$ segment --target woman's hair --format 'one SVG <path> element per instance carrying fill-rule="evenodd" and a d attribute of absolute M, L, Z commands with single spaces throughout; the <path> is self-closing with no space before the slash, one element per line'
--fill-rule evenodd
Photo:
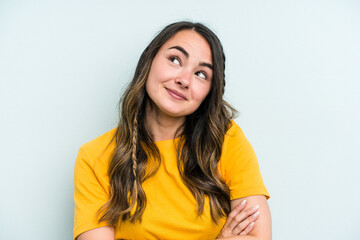
<path fill-rule="evenodd" d="M 196 111 L 186 117 L 183 125 L 177 132 L 180 136 L 177 146 L 177 159 L 179 171 L 184 183 L 195 197 L 199 216 L 204 210 L 205 195 L 209 197 L 211 215 L 214 222 L 217 222 L 219 218 L 226 216 L 230 211 L 230 198 L 229 189 L 222 179 L 217 168 L 221 155 L 224 136 L 230 125 L 230 121 L 236 111 L 227 103 L 223 99 L 225 83 L 225 57 L 221 43 L 215 34 L 202 24 L 182 21 L 174 23 L 167 26 L 155 37 L 142 53 L 136 68 L 134 77 L 124 93 L 120 101 L 120 120 L 113 139 L 116 145 L 109 167 L 110 189 L 110 199 L 99 211 L 101 215 L 100 221 L 106 221 L 111 225 L 116 225 L 119 220 L 140 221 L 146 206 L 146 195 L 141 185 L 146 179 L 154 175 L 159 168 L 161 159 L 159 151 L 153 140 L 151 132 L 145 127 L 146 107 L 151 101 L 145 89 L 146 83 L 154 57 L 163 44 L 181 30 L 192 30 L 204 37 L 210 46 L 212 56 L 213 76 L 210 90 L 207 96 Z"/>

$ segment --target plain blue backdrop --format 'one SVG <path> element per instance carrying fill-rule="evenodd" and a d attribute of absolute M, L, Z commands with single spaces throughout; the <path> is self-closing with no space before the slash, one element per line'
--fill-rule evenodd
<path fill-rule="evenodd" d="M 360 151 L 360 97 L 360 7 L 358 1 L 338 0 L 319 1 L 315 0 L 297 1 L 282 0 L 174 1 L 10 1 L 1 0 L 0 5 L 0 144 L 1 148 L 0 169 L 0 239 L 46 239 L 59 240 L 72 238 L 73 212 L 73 165 L 80 145 L 115 127 L 117 120 L 117 103 L 124 87 L 130 80 L 141 52 L 158 31 L 171 22 L 181 20 L 199 21 L 208 25 L 222 40 L 227 59 L 225 98 L 240 111 L 237 121 L 256 150 L 265 183 L 271 195 L 269 202 L 273 219 L 273 240 L 359 239 L 360 191 L 359 185 Z"/>

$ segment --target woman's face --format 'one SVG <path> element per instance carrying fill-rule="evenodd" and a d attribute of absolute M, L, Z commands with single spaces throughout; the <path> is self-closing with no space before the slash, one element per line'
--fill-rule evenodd
<path fill-rule="evenodd" d="M 202 36 L 196 32 L 191 30 L 182 30 L 169 39 L 158 51 L 153 60 L 146 84 L 146 90 L 149 96 L 154 103 L 158 113 L 173 117 L 184 117 L 194 112 L 198 108 L 209 92 L 211 85 L 213 72 L 212 68 L 212 57 L 210 47 L 206 40 Z"/>

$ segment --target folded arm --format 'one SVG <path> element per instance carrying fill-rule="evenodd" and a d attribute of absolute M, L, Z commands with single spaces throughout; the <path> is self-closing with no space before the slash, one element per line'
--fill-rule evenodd
<path fill-rule="evenodd" d="M 76 239 L 77 240 L 100 240 L 98 239 L 105 240 L 115 240 L 114 228 L 112 227 L 99 227 L 85 232 L 79 235 Z"/>
<path fill-rule="evenodd" d="M 245 209 L 241 210 L 241 212 L 257 212 L 250 210 L 256 206 L 259 206 L 258 210 L 259 212 L 258 216 L 254 216 L 254 219 L 252 216 L 248 217 L 243 221 L 247 225 L 251 223 L 253 218 L 254 223 L 253 227 L 249 228 L 251 233 L 245 233 L 248 235 L 242 235 L 231 226 L 224 226 L 224 229 L 221 231 L 229 231 L 231 232 L 225 235 L 229 237 L 225 237 L 219 238 L 225 240 L 255 240 L 259 239 L 264 240 L 272 240 L 272 231 L 271 216 L 269 208 L 266 197 L 262 195 L 257 195 L 231 200 L 231 209 L 234 210 L 244 199 L 247 203 Z M 228 227 L 230 229 L 225 229 Z"/>

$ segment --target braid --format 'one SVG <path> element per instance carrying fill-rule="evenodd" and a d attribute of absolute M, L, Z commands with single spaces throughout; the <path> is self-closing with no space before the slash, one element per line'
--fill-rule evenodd
<path fill-rule="evenodd" d="M 133 172 L 133 173 L 136 181 L 136 171 L 137 163 L 136 152 L 137 148 L 136 150 L 137 140 L 137 127 L 138 123 L 136 118 L 135 117 L 134 124 L 133 134 L 132 143 L 132 153 L 133 169 L 132 168 Z"/>
<path fill-rule="evenodd" d="M 132 156 L 131 156 L 133 164 L 132 170 L 134 178 L 133 189 L 132 197 L 131 208 L 133 207 L 136 201 L 138 196 L 137 179 L 136 168 L 137 170 L 137 158 L 136 156 L 137 148 L 138 126 L 137 116 L 135 116 L 134 123 L 133 131 L 132 146 Z"/>

